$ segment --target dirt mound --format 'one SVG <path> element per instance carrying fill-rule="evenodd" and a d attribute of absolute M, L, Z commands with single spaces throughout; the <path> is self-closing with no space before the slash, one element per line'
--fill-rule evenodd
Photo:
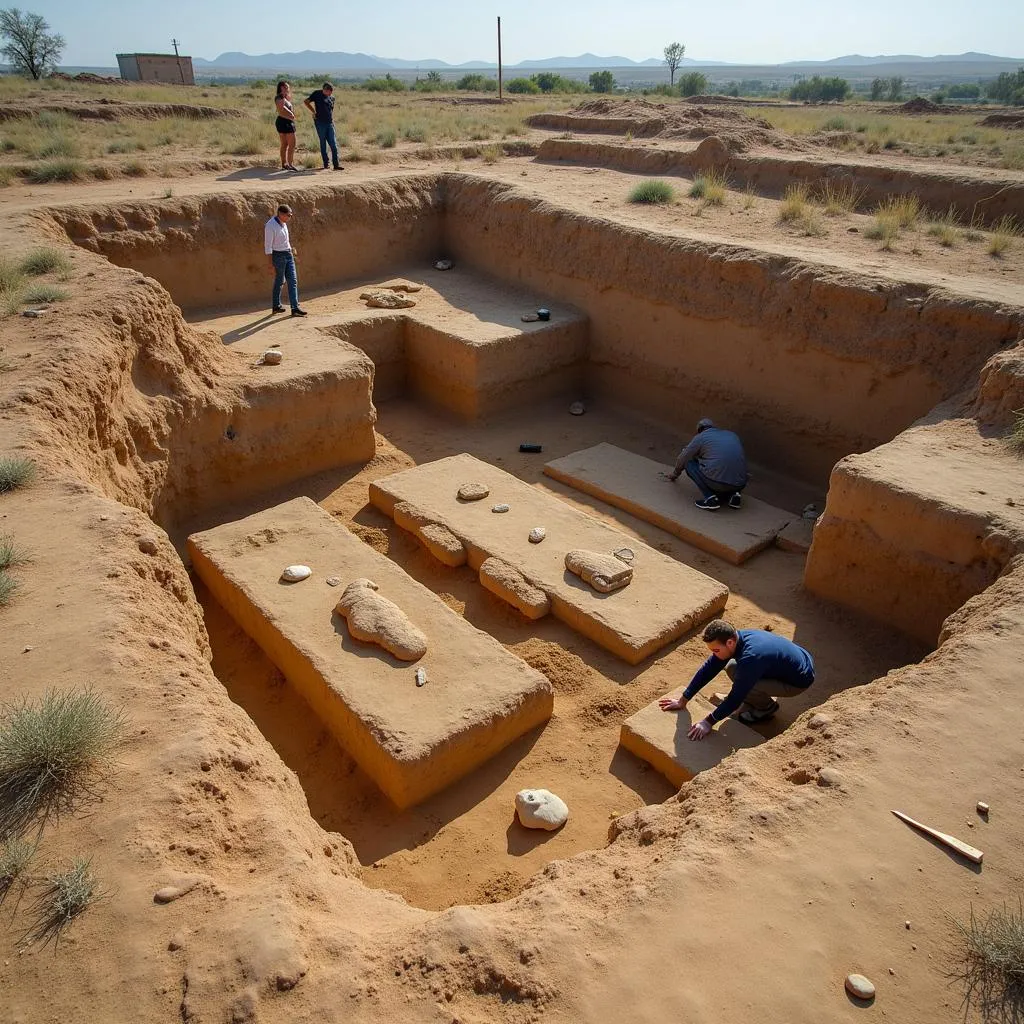
<path fill-rule="evenodd" d="M 53 72 L 47 77 L 51 79 L 73 82 L 77 82 L 91 84 L 105 84 L 124 85 L 128 84 L 127 80 L 117 77 L 102 76 L 87 72 L 83 72 L 72 76 L 61 72 Z"/>
<path fill-rule="evenodd" d="M 888 112 L 892 112 L 908 114 L 953 114 L 962 113 L 967 109 L 959 105 L 937 104 L 923 97 L 916 97 L 893 109 L 889 108 Z"/>
<path fill-rule="evenodd" d="M 587 133 L 629 134 L 633 137 L 700 140 L 715 136 L 722 140 L 730 152 L 743 152 L 756 147 L 770 147 L 782 150 L 803 150 L 803 145 L 779 132 L 765 119 L 751 116 L 726 104 L 703 106 L 688 102 L 684 104 L 653 103 L 643 99 L 618 100 L 603 98 L 583 102 L 564 114 L 538 114 L 526 119 L 532 127 L 577 131 Z"/>
<path fill-rule="evenodd" d="M 169 117 L 186 118 L 195 120 L 248 118 L 252 116 L 246 111 L 201 105 L 174 103 L 143 103 L 109 100 L 104 98 L 96 102 L 76 103 L 71 102 L 21 106 L 0 110 L 0 121 L 31 117 L 43 113 L 65 114 L 76 119 L 114 121 L 130 119 L 153 120 Z"/>
<path fill-rule="evenodd" d="M 1024 113 L 994 113 L 988 115 L 979 122 L 980 125 L 1014 129 L 1024 129 Z"/>

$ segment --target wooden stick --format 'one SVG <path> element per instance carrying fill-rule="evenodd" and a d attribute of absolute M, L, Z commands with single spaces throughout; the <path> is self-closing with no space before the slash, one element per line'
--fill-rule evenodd
<path fill-rule="evenodd" d="M 897 810 L 892 810 L 892 813 L 903 821 L 918 829 L 925 834 L 933 838 L 976 864 L 981 864 L 984 856 L 982 851 L 956 838 L 925 825 Z"/>

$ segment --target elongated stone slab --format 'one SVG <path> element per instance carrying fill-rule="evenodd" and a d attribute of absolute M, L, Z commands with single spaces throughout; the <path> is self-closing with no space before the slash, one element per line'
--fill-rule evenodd
<path fill-rule="evenodd" d="M 566 502 L 466 453 L 405 470 L 370 483 L 370 501 L 391 517 L 397 504 L 407 501 L 452 532 L 465 546 L 469 565 L 476 570 L 492 555 L 516 569 L 529 583 L 549 596 L 552 614 L 633 665 L 660 648 L 723 611 L 728 595 L 728 587 L 628 536 L 613 527 L 570 506 Z M 578 547 L 609 554 L 626 546 L 635 552 L 631 585 L 612 593 L 599 593 L 565 568 L 565 553 Z M 487 502 L 460 502 L 456 493 L 462 480 L 478 480 L 490 488 Z M 547 532 L 543 544 L 530 544 L 529 531 L 538 523 L 543 523 Z M 490 510 L 493 503 L 509 505 L 509 511 L 497 515 Z"/>
<path fill-rule="evenodd" d="M 486 634 L 472 626 L 390 560 L 369 547 L 308 498 L 302 497 L 188 538 L 188 549 L 196 572 L 216 598 L 271 659 L 350 754 L 399 808 L 414 805 L 461 777 L 552 715 L 553 699 L 549 681 Z M 345 587 L 361 577 L 375 581 L 381 594 L 394 602 L 427 638 L 426 654 L 413 662 L 402 662 L 375 644 L 356 640 L 335 607 Z M 279 582 L 281 566 L 299 562 L 312 568 L 311 578 L 293 586 Z M 430 685 L 417 686 L 416 671 L 425 668 Z M 328 578 L 339 578 L 342 587 L 328 585 Z"/>
<path fill-rule="evenodd" d="M 735 750 L 756 746 L 765 741 L 758 733 L 731 717 L 718 725 L 701 741 L 689 741 L 687 733 L 692 724 L 702 719 L 713 710 L 712 706 L 698 695 L 681 711 L 663 711 L 656 700 L 623 722 L 620 735 L 620 745 L 652 765 L 674 785 L 679 786 L 700 772 L 717 764 Z M 666 696 L 679 697 L 678 690 Z"/>
<path fill-rule="evenodd" d="M 692 544 L 733 564 L 740 564 L 773 543 L 777 534 L 797 516 L 744 495 L 742 509 L 723 508 L 715 513 L 697 509 L 693 503 L 701 495 L 684 475 L 673 484 L 659 477 L 659 472 L 671 472 L 672 468 L 605 442 L 546 463 L 545 474 L 628 512 L 669 532 Z"/>

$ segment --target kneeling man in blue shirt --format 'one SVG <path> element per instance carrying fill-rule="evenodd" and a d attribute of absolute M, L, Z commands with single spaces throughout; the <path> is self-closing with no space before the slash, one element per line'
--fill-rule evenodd
<path fill-rule="evenodd" d="M 789 640 L 765 630 L 738 630 L 724 620 L 714 620 L 707 625 L 702 636 L 711 653 L 678 699 L 664 698 L 658 702 L 664 711 L 681 710 L 706 685 L 724 669 L 733 685 L 725 700 L 704 719 L 694 724 L 687 733 L 690 740 L 702 740 L 717 722 L 722 721 L 744 706 L 738 717 L 743 724 L 752 725 L 771 719 L 780 708 L 776 697 L 791 697 L 803 692 L 814 682 L 814 662 L 806 650 Z"/>

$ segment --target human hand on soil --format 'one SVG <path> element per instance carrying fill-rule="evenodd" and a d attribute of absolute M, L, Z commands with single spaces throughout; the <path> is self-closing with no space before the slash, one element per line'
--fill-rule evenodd
<path fill-rule="evenodd" d="M 712 726 L 707 719 L 702 719 L 692 725 L 687 735 L 690 740 L 697 741 L 703 740 L 712 730 Z"/>
<path fill-rule="evenodd" d="M 663 471 L 659 471 L 658 476 L 662 479 L 668 482 L 675 482 L 675 478 L 670 474 L 666 473 Z"/>
<path fill-rule="evenodd" d="M 676 699 L 666 698 L 659 699 L 659 705 L 663 711 L 671 711 L 684 709 L 688 702 L 682 697 Z"/>

